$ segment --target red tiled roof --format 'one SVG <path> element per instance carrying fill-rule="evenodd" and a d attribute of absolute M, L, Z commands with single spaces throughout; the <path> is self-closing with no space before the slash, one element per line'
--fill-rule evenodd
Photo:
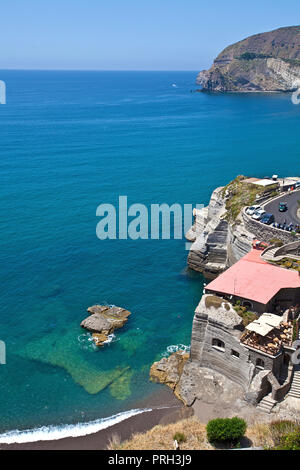
<path fill-rule="evenodd" d="M 254 249 L 253 250 L 207 285 L 206 289 L 225 294 L 235 295 L 239 297 L 259 302 L 266 305 L 282 288 L 300 288 L 300 277 L 298 272 L 278 267 L 270 264 L 266 262 L 260 257 L 261 251 Z"/>

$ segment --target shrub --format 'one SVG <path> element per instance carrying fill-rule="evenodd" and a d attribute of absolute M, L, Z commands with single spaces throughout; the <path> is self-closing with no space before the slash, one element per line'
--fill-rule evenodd
<path fill-rule="evenodd" d="M 284 450 L 300 450 L 300 429 L 289 434 L 284 438 L 284 442 L 283 444 L 284 446 Z"/>
<path fill-rule="evenodd" d="M 280 239 L 273 237 L 275 238 L 271 238 L 269 241 L 271 245 L 276 245 L 274 246 L 281 247 L 283 245 L 283 241 Z"/>
<path fill-rule="evenodd" d="M 187 439 L 184 433 L 178 432 L 176 432 L 173 437 L 173 440 L 177 440 L 178 443 L 186 442 Z"/>
<path fill-rule="evenodd" d="M 286 435 L 282 438 L 280 443 L 279 446 L 278 446 L 273 449 L 278 450 L 300 450 L 300 430 L 297 430 L 293 432 Z"/>
<path fill-rule="evenodd" d="M 244 52 L 238 57 L 237 58 L 237 59 L 244 60 L 264 59 L 272 57 L 270 55 L 262 54 L 262 53 Z"/>
<path fill-rule="evenodd" d="M 253 312 L 249 311 L 248 312 L 246 307 L 242 307 L 236 303 L 236 306 L 235 304 L 234 309 L 239 316 L 243 319 L 243 324 L 245 327 L 257 319 L 257 315 Z"/>
<path fill-rule="evenodd" d="M 244 435 L 247 427 L 246 423 L 243 419 L 236 417 L 232 418 L 219 418 L 209 421 L 206 427 L 208 441 L 211 443 L 231 443 L 236 444 Z"/>
<path fill-rule="evenodd" d="M 288 434 L 293 432 L 299 428 L 298 424 L 292 421 L 288 420 L 275 420 L 277 421 L 272 421 L 269 426 L 270 432 L 275 445 L 279 445 L 282 441 L 283 438 Z"/>

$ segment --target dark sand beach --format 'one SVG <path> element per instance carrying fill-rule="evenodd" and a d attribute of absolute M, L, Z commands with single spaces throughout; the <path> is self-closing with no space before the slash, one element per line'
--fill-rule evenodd
<path fill-rule="evenodd" d="M 64 438 L 64 439 L 48 441 L 40 441 L 29 443 L 19 444 L 1 445 L 0 449 L 5 450 L 102 450 L 107 448 L 113 436 L 117 436 L 122 441 L 129 439 L 135 433 L 140 432 L 144 432 L 159 424 L 166 424 L 180 420 L 193 414 L 193 409 L 184 407 L 181 402 L 176 399 L 171 391 L 166 388 L 162 388 L 161 390 L 147 399 L 136 404 L 136 408 L 152 408 L 152 411 L 140 414 L 127 419 L 115 425 L 111 426 L 96 433 L 84 436 Z"/>

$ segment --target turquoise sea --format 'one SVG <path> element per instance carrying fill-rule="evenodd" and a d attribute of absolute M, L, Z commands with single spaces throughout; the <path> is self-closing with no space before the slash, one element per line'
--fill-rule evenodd
<path fill-rule="evenodd" d="M 300 106 L 292 105 L 290 95 L 272 94 L 236 94 L 218 95 L 194 93 L 196 72 L 99 72 L 1 71 L 0 78 L 7 84 L 7 105 L 0 105 L 1 243 L 0 268 L 1 283 L 0 336 L 7 346 L 7 365 L 0 365 L 0 433 L 49 426 L 64 427 L 107 417 L 135 408 L 136 403 L 155 392 L 161 386 L 148 382 L 150 364 L 166 353 L 169 346 L 189 345 L 193 312 L 203 292 L 203 276 L 186 270 L 185 240 L 120 240 L 100 241 L 96 236 L 96 207 L 103 202 L 117 205 L 119 195 L 127 195 L 129 204 L 142 203 L 149 207 L 153 203 L 207 204 L 212 190 L 241 174 L 265 176 L 300 174 Z M 86 316 L 86 307 L 103 302 L 123 306 L 132 312 L 129 322 L 104 349 L 96 351 L 79 324 Z"/>

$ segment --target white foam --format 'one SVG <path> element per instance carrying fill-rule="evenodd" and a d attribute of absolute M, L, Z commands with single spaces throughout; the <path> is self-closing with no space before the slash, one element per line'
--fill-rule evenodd
<path fill-rule="evenodd" d="M 0 443 L 9 444 L 19 443 L 17 444 L 41 441 L 56 440 L 72 437 L 77 437 L 92 434 L 121 422 L 133 416 L 152 411 L 151 407 L 143 409 L 135 409 L 124 412 L 105 418 L 86 423 L 80 423 L 73 425 L 51 426 L 46 426 L 30 430 L 25 430 L 21 431 L 19 430 L 10 431 L 0 435 Z"/>
<path fill-rule="evenodd" d="M 162 354 L 163 357 L 167 357 L 172 354 L 181 350 L 182 354 L 191 352 L 190 351 L 190 346 L 189 346 L 182 344 L 178 344 L 176 345 L 172 345 L 168 346 L 166 351 Z"/>
<path fill-rule="evenodd" d="M 102 343 L 104 344 L 109 344 L 115 342 L 119 340 L 116 336 L 115 334 L 112 334 L 108 335 L 108 336 L 107 340 Z"/>

